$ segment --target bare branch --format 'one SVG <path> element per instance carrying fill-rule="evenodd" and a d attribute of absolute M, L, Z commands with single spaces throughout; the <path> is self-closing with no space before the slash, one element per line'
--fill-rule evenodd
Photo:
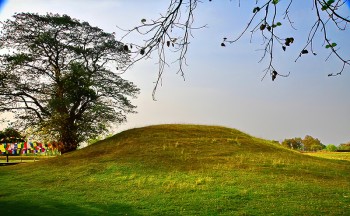
<path fill-rule="evenodd" d="M 157 78 L 155 84 L 152 95 L 154 100 L 158 86 L 162 84 L 162 78 L 166 67 L 169 66 L 166 56 L 169 50 L 179 54 L 175 62 L 179 62 L 178 73 L 185 79 L 184 67 L 186 64 L 186 55 L 188 50 L 189 40 L 192 36 L 192 30 L 203 28 L 204 26 L 197 28 L 193 28 L 194 16 L 194 12 L 200 0 L 171 0 L 166 13 L 160 15 L 158 19 L 149 21 L 145 19 L 141 20 L 142 24 L 129 30 L 125 30 L 117 27 L 125 32 L 123 39 L 133 33 L 137 33 L 145 38 L 143 45 L 137 45 L 131 42 L 126 48 L 134 57 L 132 62 L 124 71 L 142 59 L 146 59 L 151 58 L 152 53 L 156 50 L 159 65 Z M 267 59 L 267 67 L 263 70 L 264 74 L 262 80 L 269 74 L 274 81 L 277 76 L 288 77 L 290 72 L 285 74 L 277 72 L 275 65 L 274 52 L 276 48 L 287 51 L 294 41 L 293 35 L 286 37 L 281 37 L 280 34 L 287 25 L 282 25 L 279 19 L 286 20 L 292 30 L 297 30 L 291 16 L 290 12 L 294 4 L 301 4 L 294 0 L 283 3 L 279 0 L 256 0 L 252 15 L 240 34 L 232 39 L 225 37 L 221 43 L 223 47 L 227 44 L 233 44 L 240 40 L 247 32 L 251 32 L 251 42 L 253 37 L 257 32 L 261 32 L 262 44 L 263 49 L 257 49 L 263 52 L 260 61 Z M 315 11 L 315 21 L 308 34 L 305 44 L 297 55 L 295 61 L 307 54 L 311 53 L 316 56 L 315 47 L 315 38 L 319 34 L 323 35 L 324 43 L 325 48 L 338 59 L 342 62 L 342 67 L 340 72 L 330 74 L 330 76 L 340 75 L 350 63 L 350 62 L 339 53 L 338 44 L 330 40 L 328 29 L 334 27 L 341 31 L 346 30 L 347 26 L 350 21 L 349 16 L 340 15 L 341 7 L 346 6 L 343 0 L 312 0 L 314 6 L 309 9 Z M 179 33 L 180 36 L 176 36 L 174 32 Z M 242 2 L 238 0 L 238 7 Z"/>
<path fill-rule="evenodd" d="M 194 12 L 200 0 L 171 0 L 166 13 L 163 16 L 161 13 L 159 19 L 147 21 L 145 18 L 141 20 L 142 24 L 131 29 L 127 30 L 121 28 L 117 26 L 119 29 L 125 32 L 121 40 L 123 40 L 132 33 L 137 33 L 145 37 L 143 45 L 138 45 L 130 42 L 125 48 L 127 50 L 133 55 L 132 63 L 122 71 L 124 72 L 136 63 L 143 59 L 151 58 L 152 54 L 156 52 L 158 56 L 158 73 L 152 95 L 152 96 L 155 101 L 155 96 L 157 89 L 161 83 L 164 71 L 167 65 L 169 66 L 166 56 L 168 51 L 178 53 L 178 58 L 171 63 L 178 63 L 178 72 L 183 78 L 185 80 L 184 66 L 187 66 L 186 57 L 190 40 L 193 36 L 191 31 L 207 27 L 205 26 L 193 27 L 194 19 Z"/>

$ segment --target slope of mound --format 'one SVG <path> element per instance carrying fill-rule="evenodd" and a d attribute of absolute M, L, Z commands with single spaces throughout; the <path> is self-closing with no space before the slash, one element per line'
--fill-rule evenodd
<path fill-rule="evenodd" d="M 60 158 L 61 162 L 67 160 L 87 160 L 91 163 L 92 162 L 108 161 L 138 163 L 146 167 L 161 169 L 161 168 L 170 169 L 190 170 L 204 168 L 220 167 L 225 169 L 235 167 L 243 168 L 249 166 L 264 166 L 264 164 L 284 164 L 293 163 L 303 157 L 301 154 L 291 151 L 269 141 L 253 137 L 237 130 L 218 126 L 190 125 L 174 125 L 159 125 L 133 129 L 122 132 L 112 137 Z"/>
<path fill-rule="evenodd" d="M 350 193 L 350 163 L 346 161 L 338 161 L 307 156 L 283 148 L 278 144 L 251 136 L 234 129 L 212 126 L 184 125 L 158 125 L 129 130 L 85 148 L 59 157 L 34 163 L 4 167 L 0 167 L 2 190 L 0 190 L 0 201 L 1 215 L 129 215 L 349 215 L 350 209 L 349 201 Z"/>

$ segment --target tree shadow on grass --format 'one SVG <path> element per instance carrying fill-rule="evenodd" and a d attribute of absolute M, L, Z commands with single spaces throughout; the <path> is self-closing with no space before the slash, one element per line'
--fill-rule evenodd
<path fill-rule="evenodd" d="M 104 205 L 93 203 L 87 203 L 80 206 L 74 204 L 60 203 L 59 201 L 49 200 L 40 200 L 36 201 L 34 197 L 33 200 L 4 201 L 3 200 L 3 194 L 0 198 L 0 215 L 3 216 L 39 216 L 43 215 L 48 216 L 52 216 L 59 215 L 59 216 L 86 215 L 141 215 L 134 211 L 132 207 L 124 204 Z"/>

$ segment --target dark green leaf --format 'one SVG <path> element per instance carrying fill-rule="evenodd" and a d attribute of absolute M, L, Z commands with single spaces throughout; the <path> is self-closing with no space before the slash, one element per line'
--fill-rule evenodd
<path fill-rule="evenodd" d="M 256 13 L 260 11 L 260 8 L 259 7 L 255 7 L 253 10 L 253 13 Z"/>
<path fill-rule="evenodd" d="M 329 5 L 333 4 L 335 1 L 336 0 L 328 0 L 327 3 Z"/>
<path fill-rule="evenodd" d="M 124 51 L 129 51 L 129 49 L 127 45 L 124 45 L 123 49 L 124 47 Z"/>
<path fill-rule="evenodd" d="M 260 29 L 261 30 L 263 31 L 266 27 L 266 25 L 265 24 L 261 24 Z"/>
<path fill-rule="evenodd" d="M 272 80 L 273 82 L 276 78 L 278 73 L 275 71 L 273 71 L 272 74 Z"/>
<path fill-rule="evenodd" d="M 301 51 L 301 54 L 307 54 L 308 52 L 309 51 L 305 49 Z"/>

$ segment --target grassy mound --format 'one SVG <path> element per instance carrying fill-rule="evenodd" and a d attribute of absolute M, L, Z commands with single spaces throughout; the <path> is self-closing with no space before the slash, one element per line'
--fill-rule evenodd
<path fill-rule="evenodd" d="M 255 138 L 237 130 L 223 127 L 213 126 L 185 125 L 157 125 L 129 130 L 116 135 L 106 140 L 97 143 L 79 151 L 74 152 L 58 160 L 66 161 L 79 159 L 84 161 L 87 159 L 94 162 L 114 161 L 117 162 L 128 162 L 141 165 L 151 169 L 160 170 L 181 170 L 181 171 L 213 168 L 219 166 L 223 166 L 220 168 L 229 169 L 236 167 L 243 168 L 249 165 L 253 166 L 273 163 L 278 164 L 291 163 L 295 162 L 290 160 L 299 160 L 301 155 L 265 140 Z"/>
<path fill-rule="evenodd" d="M 158 125 L 128 130 L 80 150 L 49 160 L 7 167 L 0 167 L 0 177 L 3 190 L 0 190 L 0 201 L 1 215 L 84 215 L 246 215 L 263 215 L 267 214 L 286 215 L 345 215 L 350 213 L 350 162 L 312 157 L 288 150 L 273 142 L 253 137 L 234 129 L 214 126 L 182 125 Z"/>

